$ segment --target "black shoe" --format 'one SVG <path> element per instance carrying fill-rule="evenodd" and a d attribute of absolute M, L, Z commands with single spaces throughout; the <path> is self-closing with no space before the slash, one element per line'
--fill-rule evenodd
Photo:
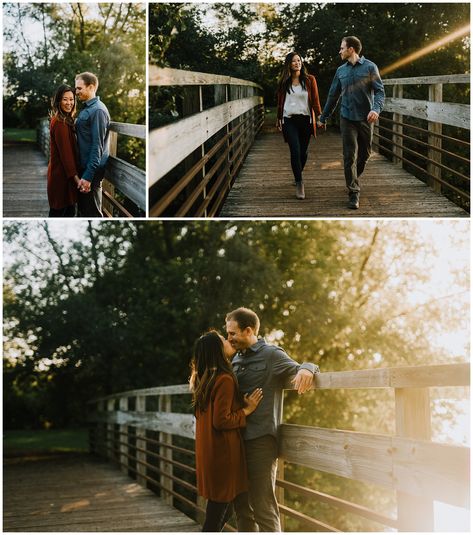
<path fill-rule="evenodd" d="M 359 193 L 351 193 L 349 196 L 349 202 L 348 207 L 351 209 L 359 209 Z"/>

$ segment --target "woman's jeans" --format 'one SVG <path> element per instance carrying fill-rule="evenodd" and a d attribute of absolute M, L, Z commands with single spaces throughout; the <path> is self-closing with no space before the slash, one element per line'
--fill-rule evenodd
<path fill-rule="evenodd" d="M 295 115 L 289 118 L 285 117 L 283 123 L 283 132 L 285 139 L 289 145 L 291 157 L 291 165 L 296 183 L 302 182 L 302 172 L 306 163 L 308 155 L 308 149 L 310 138 L 312 131 L 312 126 L 310 122 L 310 117 L 306 115 Z"/>
<path fill-rule="evenodd" d="M 61 209 L 55 209 L 50 207 L 49 213 L 49 217 L 75 217 L 76 215 L 76 205 L 71 205 L 65 207 Z"/>

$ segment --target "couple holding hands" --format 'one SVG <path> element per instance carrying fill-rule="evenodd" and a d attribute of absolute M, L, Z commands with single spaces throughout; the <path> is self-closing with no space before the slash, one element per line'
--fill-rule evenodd
<path fill-rule="evenodd" d="M 278 507 L 275 495 L 275 488 L 278 452 L 277 434 L 281 419 L 283 390 L 290 379 L 294 388 L 301 394 L 312 388 L 314 376 L 320 369 L 313 363 L 298 364 L 281 349 L 258 337 L 260 321 L 256 313 L 246 308 L 239 308 L 226 315 L 227 340 L 214 329 L 196 340 L 191 367 L 190 387 L 192 394 L 196 420 L 195 436 L 197 485 L 198 493 L 208 500 L 203 531 L 220 532 L 235 509 L 239 532 L 281 531 Z"/>
<path fill-rule="evenodd" d="M 325 129 L 327 120 L 333 112 L 341 97 L 340 125 L 343 147 L 344 172 L 349 197 L 348 208 L 358 209 L 360 196 L 360 177 L 370 156 L 374 126 L 384 105 L 384 89 L 377 66 L 371 61 L 360 55 L 362 47 L 361 41 L 356 36 L 347 36 L 342 39 L 339 54 L 344 64 L 338 68 L 331 85 L 323 112 L 320 104 L 315 76 L 308 74 L 299 54 L 292 52 L 286 56 L 284 68 L 280 78 L 278 87 L 277 128 L 283 133 L 284 139 L 289 145 L 297 199 L 305 199 L 305 193 L 302 172 L 307 161 L 308 147 L 311 135 L 316 136 L 316 127 Z"/>
<path fill-rule="evenodd" d="M 86 72 L 76 75 L 74 88 L 65 84 L 58 87 L 51 101 L 50 124 L 50 158 L 48 167 L 47 190 L 50 209 L 48 217 L 102 217 L 102 182 L 109 153 L 109 138 L 110 116 L 107 108 L 96 94 L 99 83 L 97 78 L 93 73 Z M 76 96 L 84 105 L 76 119 Z"/>

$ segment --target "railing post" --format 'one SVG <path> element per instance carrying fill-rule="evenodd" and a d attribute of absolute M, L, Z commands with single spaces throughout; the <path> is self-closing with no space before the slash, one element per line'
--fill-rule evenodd
<path fill-rule="evenodd" d="M 284 480 L 284 460 L 281 456 L 278 460 L 276 479 Z M 285 500 L 285 489 L 282 487 L 276 487 L 276 498 L 279 505 L 284 505 Z M 283 423 L 284 403 L 284 391 L 283 389 L 280 411 L 280 422 Z M 285 519 L 284 515 L 280 515 L 281 530 L 284 531 L 285 525 Z"/>
<path fill-rule="evenodd" d="M 443 85 L 440 83 L 429 85 L 429 101 L 434 102 L 443 102 Z M 442 148 L 442 140 L 439 136 L 429 134 L 428 139 L 428 143 L 430 147 Z M 436 178 L 441 178 L 442 172 L 441 168 L 429 162 L 427 168 L 428 173 L 432 175 Z M 428 127 L 429 133 L 436 134 L 442 134 L 442 124 L 428 121 Z M 428 158 L 435 162 L 442 163 L 442 155 L 439 151 L 429 148 L 428 153 Z M 441 193 L 442 186 L 440 182 L 434 179 L 431 179 L 432 188 L 437 192 Z"/>
<path fill-rule="evenodd" d="M 137 450 L 136 452 L 137 464 L 136 468 L 137 472 L 137 481 L 141 486 L 147 487 L 147 482 L 146 477 L 147 473 L 147 469 L 145 465 L 140 463 L 146 463 L 146 454 L 142 451 L 138 451 L 138 449 L 147 450 L 147 444 L 144 438 L 146 438 L 146 429 L 139 427 L 136 430 L 136 446 Z M 138 413 L 142 413 L 146 412 L 146 396 L 136 396 L 135 409 Z"/>
<path fill-rule="evenodd" d="M 396 388 L 395 393 L 396 435 L 401 437 L 427 440 L 431 440 L 431 425 L 430 398 L 428 388 Z M 433 501 L 430 499 L 411 495 L 407 493 L 398 491 L 397 496 L 399 531 L 426 532 L 434 530 L 434 520 Z"/>
<path fill-rule="evenodd" d="M 128 425 L 119 425 L 119 441 L 120 461 L 120 465 L 121 469 L 124 473 L 128 474 L 128 456 L 129 448 L 128 444 L 129 438 L 128 429 Z M 121 397 L 119 400 L 119 410 L 124 412 L 128 411 L 128 397 Z M 123 441 L 126 444 L 122 444 Z"/>
<path fill-rule="evenodd" d="M 118 133 L 110 130 L 109 133 L 109 152 L 110 156 L 117 157 L 117 151 Z M 102 186 L 104 191 L 110 194 L 111 197 L 115 197 L 115 187 L 112 183 L 105 179 Z M 105 210 L 113 216 L 113 206 L 107 198 L 103 198 L 103 205 Z"/>
<path fill-rule="evenodd" d="M 112 421 L 112 423 L 107 422 L 106 427 L 106 439 L 105 443 L 106 453 L 106 458 L 113 459 L 114 455 L 114 445 L 115 425 Z M 109 399 L 107 402 L 107 416 L 111 416 L 115 409 L 115 399 Z"/>
<path fill-rule="evenodd" d="M 173 491 L 173 480 L 166 476 L 173 476 L 173 465 L 169 463 L 165 460 L 161 460 L 159 466 L 160 471 L 163 473 L 160 477 L 162 496 L 166 503 L 173 505 L 173 495 L 166 491 L 166 489 Z M 159 398 L 159 412 L 172 412 L 171 396 L 169 395 L 161 395 Z M 172 445 L 172 435 L 164 432 L 159 432 L 159 441 L 165 444 Z M 173 454 L 171 449 L 164 447 L 160 447 L 160 455 L 166 459 L 172 460 Z"/>
<path fill-rule="evenodd" d="M 403 140 L 402 136 L 403 132 L 403 127 L 401 123 L 401 125 L 393 124 L 393 143 L 399 144 L 400 146 L 393 145 L 393 152 L 394 154 L 393 163 L 397 164 L 402 166 L 403 148 Z M 393 86 L 393 98 L 403 98 L 403 86 L 397 84 Z M 397 122 L 402 123 L 403 119 L 403 115 L 398 113 L 393 113 L 393 121 Z"/>

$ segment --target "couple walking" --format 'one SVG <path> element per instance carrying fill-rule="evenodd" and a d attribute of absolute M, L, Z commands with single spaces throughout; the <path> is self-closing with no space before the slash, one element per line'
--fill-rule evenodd
<path fill-rule="evenodd" d="M 108 145 L 110 118 L 108 110 L 96 94 L 99 84 L 97 77 L 88 71 L 75 76 L 75 89 L 68 85 L 63 84 L 56 91 L 52 101 L 50 128 L 50 158 L 48 167 L 47 190 L 50 209 L 49 217 L 73 217 L 77 214 L 83 217 L 102 217 L 102 181 L 109 153 Z M 76 120 L 76 96 L 84 105 Z"/>
<path fill-rule="evenodd" d="M 281 416 L 283 387 L 291 377 L 294 388 L 301 394 L 310 389 L 319 367 L 311 363 L 299 364 L 293 360 L 279 347 L 267 344 L 263 338 L 258 338 L 260 321 L 255 312 L 245 308 L 239 308 L 226 315 L 227 340 L 216 331 L 207 332 L 196 341 L 191 367 L 190 387 L 192 392 L 196 419 L 196 458 L 197 486 L 199 494 L 208 500 L 203 531 L 220 532 L 235 509 L 239 532 L 265 531 L 276 532 L 281 530 L 278 507 L 275 495 L 275 487 L 278 451 L 277 437 Z"/>
<path fill-rule="evenodd" d="M 374 126 L 384 105 L 384 89 L 377 66 L 371 61 L 360 55 L 362 47 L 361 41 L 356 36 L 347 36 L 342 39 L 339 54 L 344 63 L 337 70 L 331 85 L 323 112 L 320 105 L 316 80 L 314 76 L 308 74 L 299 54 L 292 52 L 286 56 L 284 69 L 279 82 L 278 91 L 277 128 L 283 132 L 284 138 L 290 147 L 291 162 L 296 188 L 296 198 L 305 200 L 305 192 L 302 174 L 307 158 L 310 135 L 316 136 L 316 126 L 325 129 L 327 120 L 335 109 L 341 96 L 340 126 L 343 146 L 344 172 L 349 198 L 348 208 L 358 209 L 360 196 L 360 177 L 370 156 Z"/>

